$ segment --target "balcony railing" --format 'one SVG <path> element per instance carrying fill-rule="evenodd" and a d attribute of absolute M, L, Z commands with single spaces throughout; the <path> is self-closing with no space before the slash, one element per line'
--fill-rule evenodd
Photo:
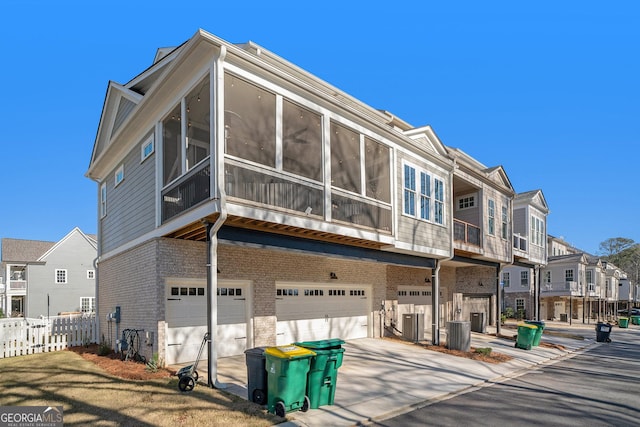
<path fill-rule="evenodd" d="M 582 287 L 578 283 L 574 281 L 564 282 L 543 283 L 540 288 L 541 288 L 541 293 L 552 293 L 560 295 L 583 296 L 583 291 Z"/>
<path fill-rule="evenodd" d="M 162 221 L 164 222 L 210 198 L 210 169 L 208 160 L 203 162 L 190 171 L 174 183 L 169 187 L 162 191 Z"/>
<path fill-rule="evenodd" d="M 513 237 L 513 247 L 522 251 L 526 252 L 527 250 L 527 238 L 523 237 L 518 234 L 514 234 Z"/>
<path fill-rule="evenodd" d="M 323 204 L 324 200 L 322 186 L 304 183 L 281 176 L 276 176 L 233 164 L 225 163 L 225 189 L 227 196 L 238 198 L 254 202 L 261 205 L 273 206 L 312 215 L 324 215 Z"/>
<path fill-rule="evenodd" d="M 9 280 L 8 285 L 8 290 L 11 291 L 25 290 L 26 288 L 26 284 L 27 284 L 26 280 Z"/>
<path fill-rule="evenodd" d="M 228 196 L 246 200 L 262 205 L 281 208 L 287 210 L 309 215 L 324 217 L 324 187 L 320 184 L 312 183 L 282 175 L 276 175 L 248 168 L 228 161 L 225 165 L 225 189 Z M 334 190 L 331 197 L 332 215 L 332 221 L 346 222 L 352 224 L 387 232 L 391 232 L 392 222 L 392 210 L 390 206 L 350 194 L 339 194 Z"/>
<path fill-rule="evenodd" d="M 455 219 L 454 220 L 454 240 L 472 245 L 481 246 L 481 237 L 480 228 L 474 225 Z"/>

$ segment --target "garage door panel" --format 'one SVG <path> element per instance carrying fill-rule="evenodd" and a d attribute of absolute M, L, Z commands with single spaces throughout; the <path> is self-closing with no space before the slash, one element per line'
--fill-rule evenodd
<path fill-rule="evenodd" d="M 207 331 L 207 299 L 205 289 L 194 291 L 187 287 L 172 286 L 167 288 L 168 296 L 166 306 L 167 334 L 167 344 L 166 361 L 170 364 L 193 362 L 197 357 L 203 338 Z M 247 322 L 246 297 L 247 287 L 244 285 L 231 287 L 218 286 L 218 325 L 216 337 L 216 347 L 219 357 L 225 357 L 244 353 L 247 345 Z M 203 358 L 207 357 L 206 348 Z"/>
<path fill-rule="evenodd" d="M 334 338 L 351 339 L 364 337 L 368 336 L 369 287 L 359 286 L 298 285 L 293 284 L 278 286 L 276 293 L 277 334 L 277 344 L 282 345 L 297 341 L 304 341 Z"/>

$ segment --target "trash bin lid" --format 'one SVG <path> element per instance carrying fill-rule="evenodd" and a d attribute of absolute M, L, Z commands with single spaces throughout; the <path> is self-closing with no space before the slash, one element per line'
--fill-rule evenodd
<path fill-rule="evenodd" d="M 521 323 L 517 325 L 520 329 L 520 327 L 525 328 L 533 329 L 537 329 L 537 327 L 536 325 L 524 323 Z"/>
<path fill-rule="evenodd" d="M 264 347 L 257 347 L 248 349 L 244 351 L 245 354 L 256 355 L 260 355 L 261 357 L 264 353 L 267 347 L 262 346 Z"/>
<path fill-rule="evenodd" d="M 315 356 L 317 354 L 312 351 L 305 348 L 291 344 L 285 346 L 269 347 L 264 350 L 265 354 L 270 356 L 282 359 L 292 359 Z"/>
<path fill-rule="evenodd" d="M 330 339 L 314 341 L 296 342 L 295 345 L 314 350 L 329 349 L 333 349 L 338 348 L 346 342 L 340 339 L 334 338 L 335 339 Z"/>

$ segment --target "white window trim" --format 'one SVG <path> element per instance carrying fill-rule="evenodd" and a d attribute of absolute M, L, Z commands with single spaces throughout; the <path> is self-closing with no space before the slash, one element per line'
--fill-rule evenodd
<path fill-rule="evenodd" d="M 520 281 L 521 287 L 529 287 L 530 285 L 529 280 L 529 272 L 530 271 L 524 270 L 520 272 Z M 523 275 L 526 275 L 526 283 L 523 283 L 523 279 L 524 279 Z"/>
<path fill-rule="evenodd" d="M 68 282 L 68 273 L 67 269 L 55 269 L 54 274 L 54 283 L 57 284 L 67 284 Z M 58 278 L 58 273 L 60 272 L 64 272 L 64 281 L 59 281 Z"/>
<path fill-rule="evenodd" d="M 95 297 L 80 297 L 80 310 L 84 313 L 92 313 L 96 311 L 95 301 Z M 88 300 L 89 304 L 88 302 L 89 310 L 87 311 L 83 310 L 83 304 L 84 300 Z"/>
<path fill-rule="evenodd" d="M 502 277 L 503 287 L 505 288 L 509 288 L 510 286 L 510 272 L 504 272 L 502 273 Z"/>
<path fill-rule="evenodd" d="M 124 166 L 122 163 L 116 170 L 114 174 L 114 187 L 116 187 L 124 181 Z"/>
<path fill-rule="evenodd" d="M 487 218 L 488 224 L 487 231 L 489 235 L 495 235 L 496 228 L 495 225 L 495 220 L 496 204 L 495 200 L 490 198 L 487 203 Z"/>
<path fill-rule="evenodd" d="M 408 217 L 433 224 L 442 226 L 446 226 L 446 217 L 447 213 L 446 208 L 447 191 L 446 186 L 447 181 L 440 176 L 426 169 L 406 161 L 402 161 L 402 215 Z M 406 166 L 414 170 L 416 187 L 413 191 L 414 197 L 414 210 L 412 214 L 406 212 L 405 185 L 405 172 Z M 430 194 L 423 196 L 428 196 L 429 202 L 429 209 L 430 217 L 427 219 L 421 217 L 420 200 L 423 195 L 421 185 L 422 185 L 420 177 L 422 173 L 428 176 L 430 180 L 429 185 Z M 441 181 L 443 188 L 442 200 L 437 199 L 436 194 L 436 181 Z M 442 203 L 442 222 L 436 222 L 437 212 L 436 205 Z"/>
<path fill-rule="evenodd" d="M 477 194 L 478 193 L 471 193 L 463 195 L 462 195 L 456 198 L 455 202 L 456 210 L 459 211 L 471 209 L 476 208 Z M 465 207 L 461 207 L 460 202 L 464 199 L 468 200 L 469 204 L 469 205 Z"/>
<path fill-rule="evenodd" d="M 107 190 L 106 183 L 103 183 L 100 187 L 100 218 L 102 218 L 106 217 L 107 213 Z"/>
<path fill-rule="evenodd" d="M 155 152 L 155 148 L 154 139 L 153 135 L 152 135 L 144 141 L 141 146 L 141 159 L 140 163 L 142 163 L 148 158 Z M 149 152 L 145 155 L 145 149 L 150 146 L 151 147 Z"/>
<path fill-rule="evenodd" d="M 525 304 L 526 302 L 524 298 L 516 298 L 515 301 L 515 307 L 516 313 L 519 309 L 518 306 L 520 305 L 519 302 L 521 302 L 522 308 L 520 309 L 525 310 L 526 310 L 526 306 Z"/>

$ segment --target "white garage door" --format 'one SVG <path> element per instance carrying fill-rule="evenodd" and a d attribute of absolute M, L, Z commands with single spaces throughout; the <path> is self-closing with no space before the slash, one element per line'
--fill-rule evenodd
<path fill-rule="evenodd" d="M 206 283 L 189 284 L 171 283 L 167 285 L 166 317 L 167 325 L 167 336 L 166 363 L 171 364 L 192 362 L 196 359 L 204 336 L 207 330 L 207 306 Z M 247 322 L 248 316 L 246 299 L 249 287 L 246 283 L 234 283 L 218 282 L 218 313 L 217 346 L 218 357 L 223 357 L 242 354 L 247 347 Z M 202 358 L 207 359 L 206 348 Z"/>
<path fill-rule="evenodd" d="M 344 340 L 367 337 L 369 334 L 370 286 L 347 286 L 278 284 L 276 292 L 277 335 L 276 341 L 278 345 L 283 345 L 298 341 L 306 341 L 339 338 Z"/>
<path fill-rule="evenodd" d="M 431 333 L 432 315 L 432 286 L 422 286 L 400 285 L 397 292 L 398 298 L 398 309 L 396 315 L 396 328 L 401 331 L 402 329 L 402 315 L 410 313 L 420 313 L 424 314 L 424 325 L 426 333 Z M 440 312 L 440 325 L 444 324 L 446 315 L 445 308 L 446 302 L 442 300 L 444 293 L 442 287 L 440 290 Z"/>

